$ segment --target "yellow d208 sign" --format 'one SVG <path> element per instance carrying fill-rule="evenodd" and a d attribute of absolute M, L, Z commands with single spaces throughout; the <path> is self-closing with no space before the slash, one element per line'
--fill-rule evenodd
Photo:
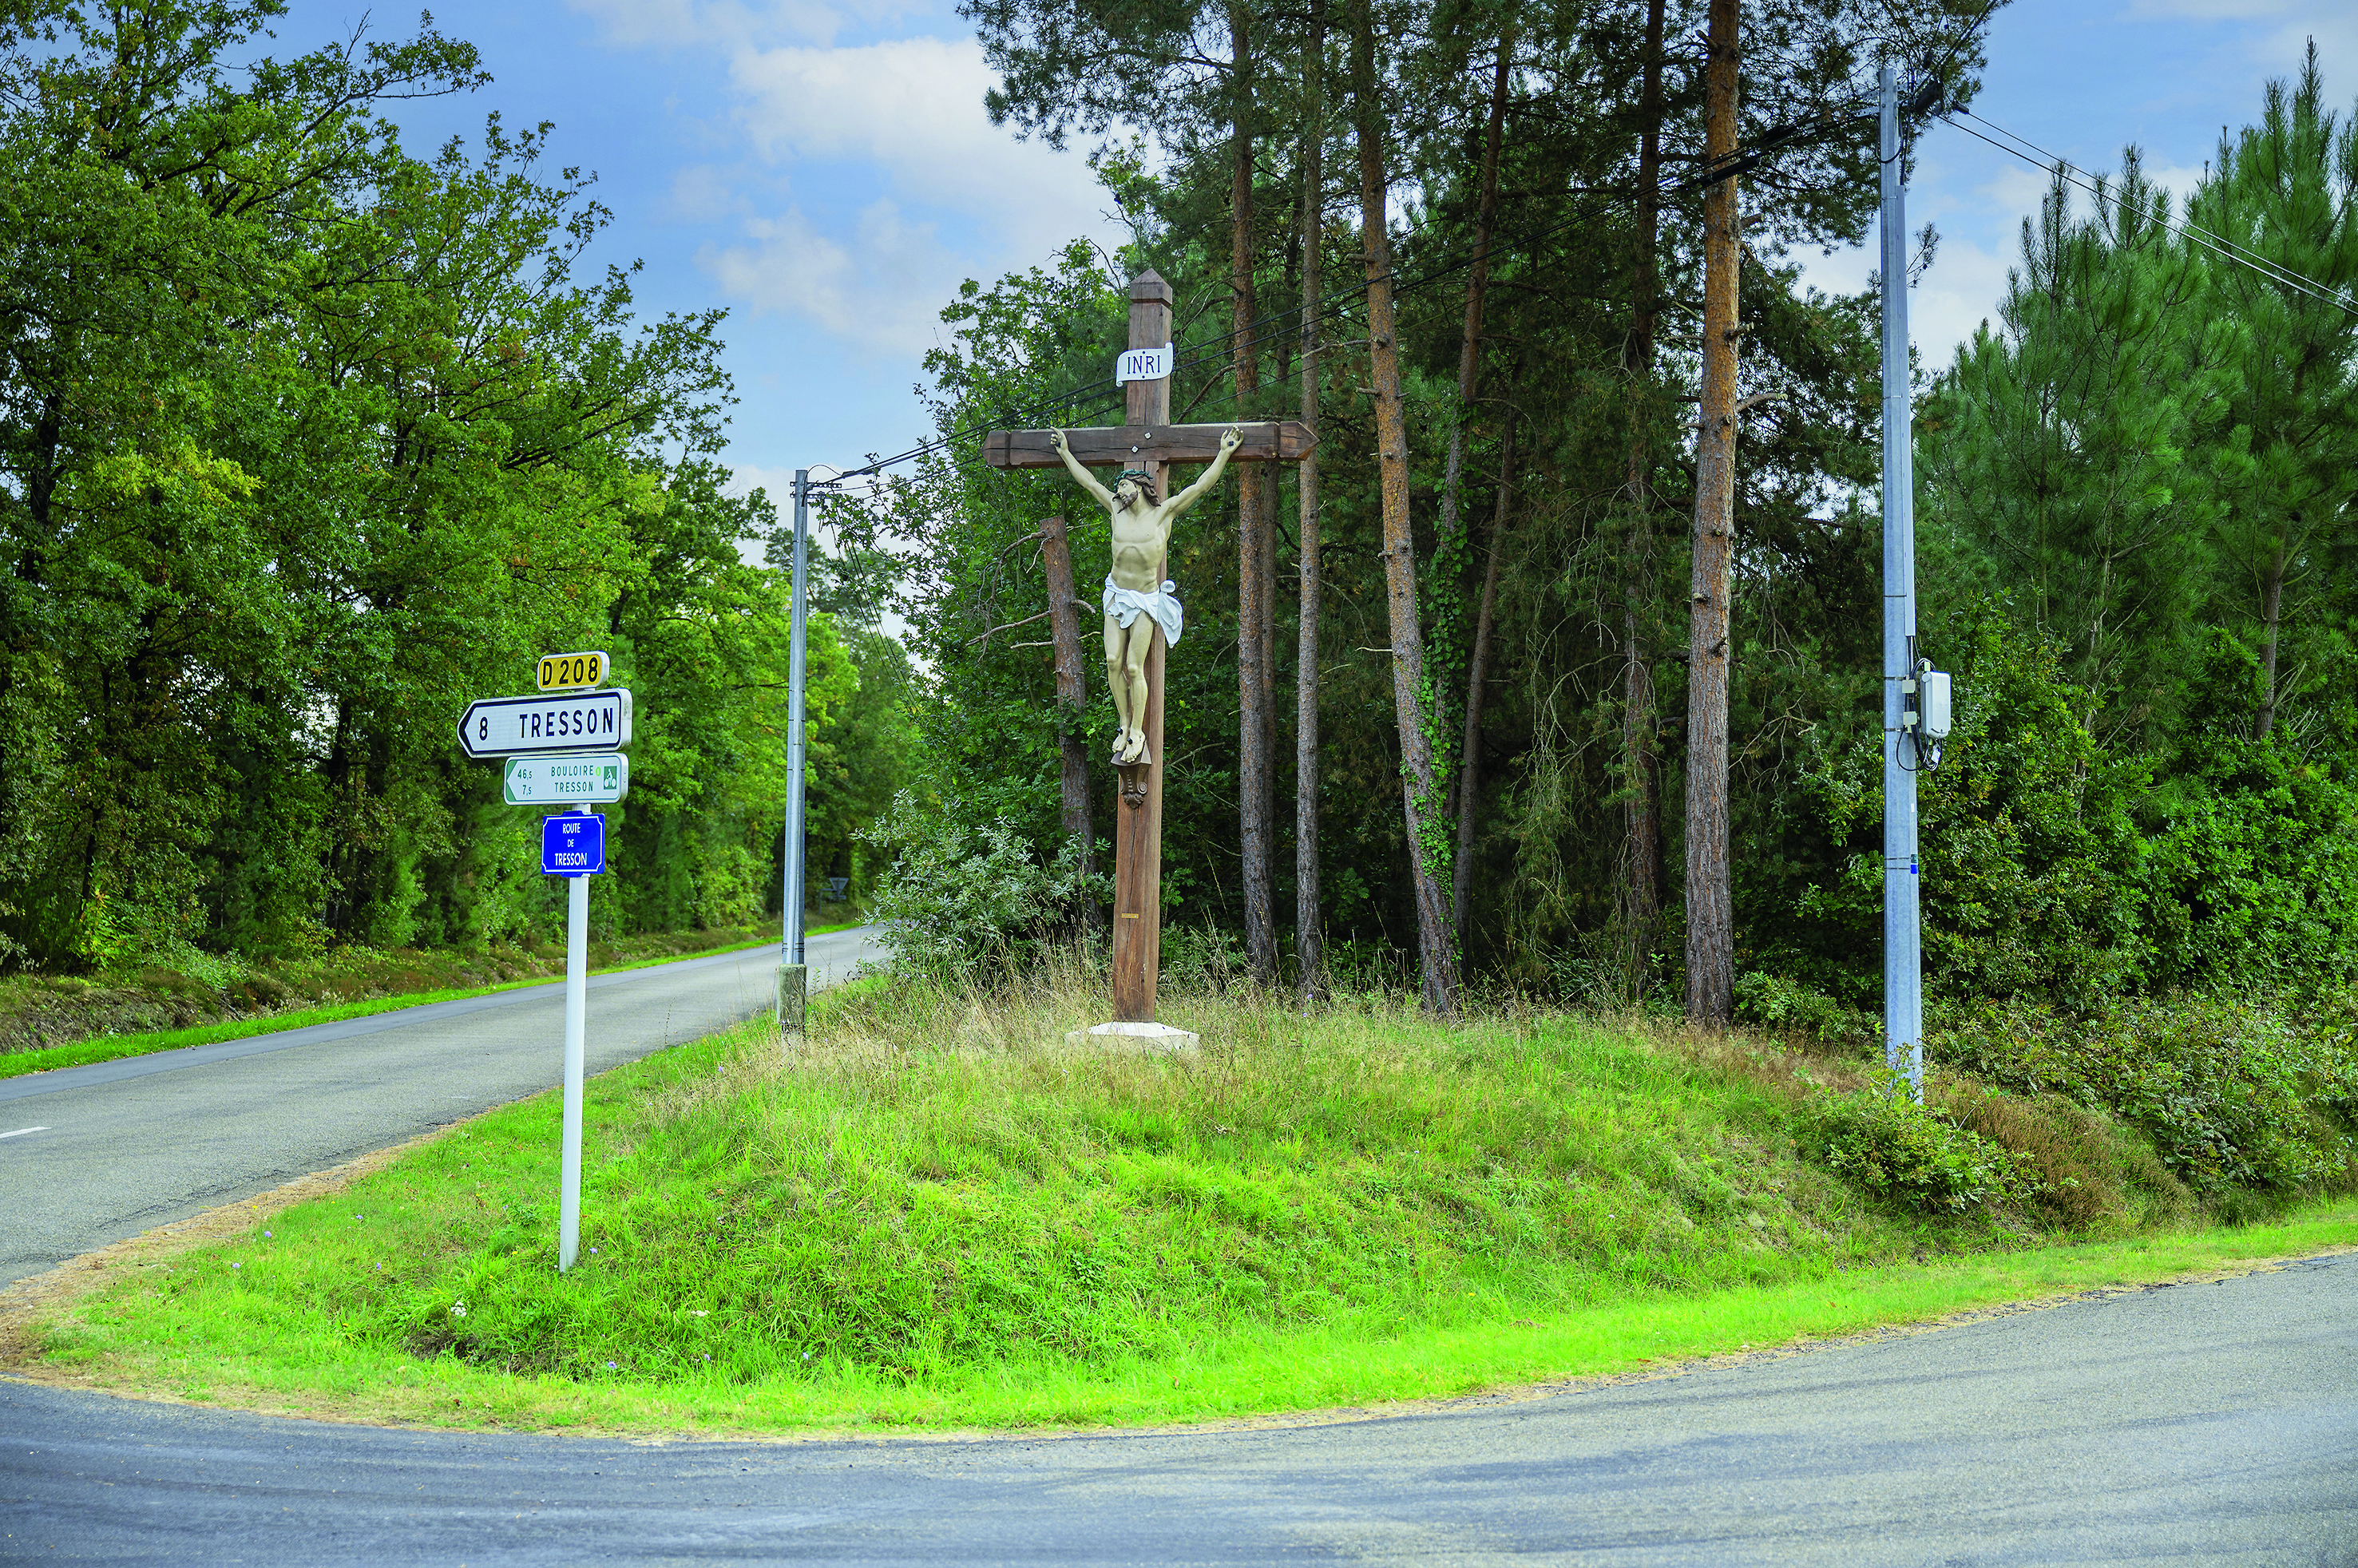
<path fill-rule="evenodd" d="M 595 687 L 604 685 L 610 673 L 610 657 L 601 650 L 542 655 L 537 663 L 537 684 L 540 690 Z"/>

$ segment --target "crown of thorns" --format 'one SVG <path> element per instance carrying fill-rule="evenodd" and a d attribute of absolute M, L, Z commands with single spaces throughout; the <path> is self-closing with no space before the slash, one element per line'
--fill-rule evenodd
<path fill-rule="evenodd" d="M 1153 481 L 1151 474 L 1146 470 L 1138 469 L 1124 469 L 1117 475 L 1116 489 L 1123 480 L 1136 480 L 1140 484 L 1141 489 L 1152 495 L 1154 489 Z"/>

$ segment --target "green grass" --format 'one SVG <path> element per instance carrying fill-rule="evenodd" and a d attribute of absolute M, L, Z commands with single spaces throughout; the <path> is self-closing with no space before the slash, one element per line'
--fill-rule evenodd
<path fill-rule="evenodd" d="M 817 1000 L 810 1044 L 791 1052 L 758 1024 L 664 1053 L 591 1081 L 580 1261 L 568 1276 L 554 1271 L 558 1099 L 551 1093 L 478 1118 L 335 1195 L 258 1219 L 249 1231 L 122 1271 L 113 1286 L 32 1332 L 43 1364 L 122 1389 L 392 1419 L 615 1429 L 977 1426 L 1162 1422 L 1454 1394 L 1493 1384 L 1601 1372 L 2358 1238 L 2358 1206 L 2345 1203 L 2246 1229 L 2188 1228 L 2180 1193 L 2136 1188 L 2080 1227 L 2098 1242 L 2050 1248 L 2032 1216 L 1929 1222 L 1878 1208 L 1795 1154 L 1774 1052 L 1692 1048 L 1627 1027 L 1553 1015 L 1491 1016 L 1444 1030 L 1386 1001 L 1348 1002 L 1313 1021 L 1243 1000 L 1180 999 L 1163 1014 L 1206 1036 L 1194 1061 L 1067 1053 L 1062 1031 L 1098 1014 L 1098 1000 L 1055 989 L 993 1001 L 882 978 Z"/>
<path fill-rule="evenodd" d="M 166 1031 L 95 1036 L 64 1044 L 0 1055 L 0 1078 L 246 1038 L 434 1003 L 559 982 L 562 975 L 538 977 L 479 987 L 427 990 Z M 767 936 L 702 950 L 593 968 L 593 974 L 611 973 L 752 948 L 774 943 L 777 938 Z M 806 936 L 852 928 L 847 924 L 811 929 Z"/>

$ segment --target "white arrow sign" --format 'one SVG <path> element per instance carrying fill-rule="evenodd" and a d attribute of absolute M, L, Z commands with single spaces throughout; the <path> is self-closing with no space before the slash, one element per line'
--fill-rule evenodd
<path fill-rule="evenodd" d="M 508 805 L 560 806 L 616 803 L 625 796 L 629 784 L 629 760 L 626 752 L 510 757 L 504 764 L 503 798 Z"/>
<path fill-rule="evenodd" d="M 632 735 L 632 697 L 627 687 L 590 691 L 486 698 L 471 704 L 459 722 L 458 736 L 465 754 L 476 759 L 557 752 L 613 752 L 630 745 Z"/>

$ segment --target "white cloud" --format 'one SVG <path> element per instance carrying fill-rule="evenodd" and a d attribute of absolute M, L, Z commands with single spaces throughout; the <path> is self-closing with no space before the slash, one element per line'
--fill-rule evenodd
<path fill-rule="evenodd" d="M 2245 57 L 2266 77 L 2289 77 L 2299 69 L 2309 39 L 2317 41 L 2330 98 L 2347 78 L 2348 61 L 2358 55 L 2358 11 L 2345 0 L 2136 0 L 2127 14 L 2141 18 L 2190 20 L 2244 25 Z"/>
<path fill-rule="evenodd" d="M 748 219 L 742 243 L 706 251 L 698 259 L 727 293 L 755 309 L 799 316 L 870 353 L 914 355 L 938 341 L 938 309 L 962 281 L 1037 263 L 1075 235 L 1105 233 L 1105 196 L 1079 155 L 1022 142 L 989 122 L 981 102 L 993 79 L 976 40 L 917 37 L 836 49 L 795 46 L 736 51 L 730 75 L 746 98 L 735 116 L 755 155 L 794 171 L 803 200 L 780 217 Z M 847 232 L 812 189 L 846 186 L 862 193 L 888 190 L 860 205 Z M 933 214 L 957 217 L 953 244 Z"/>
<path fill-rule="evenodd" d="M 748 219 L 743 227 L 750 244 L 702 252 L 698 260 L 730 297 L 746 301 L 756 314 L 773 311 L 808 319 L 833 334 L 872 353 L 921 354 L 936 341 L 938 309 L 968 270 L 964 261 L 939 243 L 934 223 L 908 222 L 891 199 L 880 199 L 860 211 L 847 243 L 819 232 L 796 207 L 776 219 Z"/>
<path fill-rule="evenodd" d="M 2130 7 L 2129 15 L 2147 17 L 2192 18 L 2201 20 L 2238 20 L 2276 15 L 2299 7 L 2297 0 L 2139 0 Z"/>
<path fill-rule="evenodd" d="M 1017 140 L 1010 129 L 990 124 L 981 102 L 995 81 L 977 40 L 914 37 L 852 48 L 788 48 L 739 52 L 731 74 L 751 100 L 738 116 L 756 151 L 773 160 L 862 160 L 877 165 L 903 195 L 997 219 L 1011 238 L 1053 244 L 1100 225 L 1105 199 L 1080 157 Z"/>
<path fill-rule="evenodd" d="M 1996 303 L 2003 297 L 2011 258 L 1951 236 L 1944 236 L 1932 265 L 1911 293 L 1909 310 L 1910 335 L 1925 371 L 1944 371 L 1953 362 L 1956 351 L 1985 319 L 1995 325 Z"/>
<path fill-rule="evenodd" d="M 2010 162 L 2002 166 L 1996 177 L 1976 188 L 1976 192 L 1991 209 L 2002 212 L 2026 216 L 2037 213 L 2052 183 L 2052 173 L 2047 169 Z"/>
<path fill-rule="evenodd" d="M 602 23 L 607 42 L 623 48 L 698 48 L 726 60 L 730 94 L 698 109 L 723 144 L 674 175 L 666 215 L 678 223 L 737 226 L 737 234 L 705 243 L 696 259 L 727 297 L 763 312 L 802 318 L 867 354 L 917 355 L 937 341 L 938 310 L 963 282 L 1039 264 L 1075 236 L 1116 237 L 1108 198 L 1078 153 L 1055 151 L 989 123 L 982 99 L 996 81 L 975 36 L 908 36 L 838 45 L 838 35 L 936 8 L 940 0 L 567 0 Z"/>
<path fill-rule="evenodd" d="M 685 166 L 675 172 L 667 204 L 669 215 L 677 221 L 693 223 L 712 222 L 743 207 L 726 171 L 708 163 Z"/>
<path fill-rule="evenodd" d="M 828 5 L 820 0 L 770 0 L 765 4 L 747 4 L 736 0 L 566 0 L 571 9 L 600 20 L 607 42 L 627 48 L 653 45 L 671 48 L 719 44 L 741 47 L 786 37 L 828 45 L 849 25 L 878 26 L 934 8 L 924 0 L 850 0 Z"/>
<path fill-rule="evenodd" d="M 2252 53 L 2267 78 L 2291 80 L 2305 59 L 2307 45 L 2313 38 L 2317 45 L 2328 106 L 2348 115 L 2350 109 L 2351 60 L 2358 58 L 2358 11 L 2343 5 L 2324 16 L 2306 16 L 2292 20 L 2255 40 Z"/>
<path fill-rule="evenodd" d="M 730 482 L 725 487 L 727 495 L 741 498 L 747 497 L 756 489 L 763 490 L 772 503 L 779 508 L 783 517 L 790 514 L 794 471 L 792 468 L 739 464 L 732 467 Z"/>
<path fill-rule="evenodd" d="M 1952 362 L 1956 350 L 1985 318 L 1995 322 L 1996 302 L 2003 297 L 2012 252 L 2000 254 L 1944 230 L 1933 263 L 1909 292 L 1909 335 L 1925 371 L 1945 370 Z M 1804 284 L 1828 292 L 1855 295 L 1866 287 L 1877 265 L 1877 250 L 1871 244 L 1825 256 L 1814 254 L 1800 258 Z"/>
<path fill-rule="evenodd" d="M 2184 215 L 2189 201 L 2208 173 L 2204 166 L 2158 163 L 2149 160 L 2144 166 L 2145 178 L 2171 193 L 2171 213 L 2180 216 Z"/>

